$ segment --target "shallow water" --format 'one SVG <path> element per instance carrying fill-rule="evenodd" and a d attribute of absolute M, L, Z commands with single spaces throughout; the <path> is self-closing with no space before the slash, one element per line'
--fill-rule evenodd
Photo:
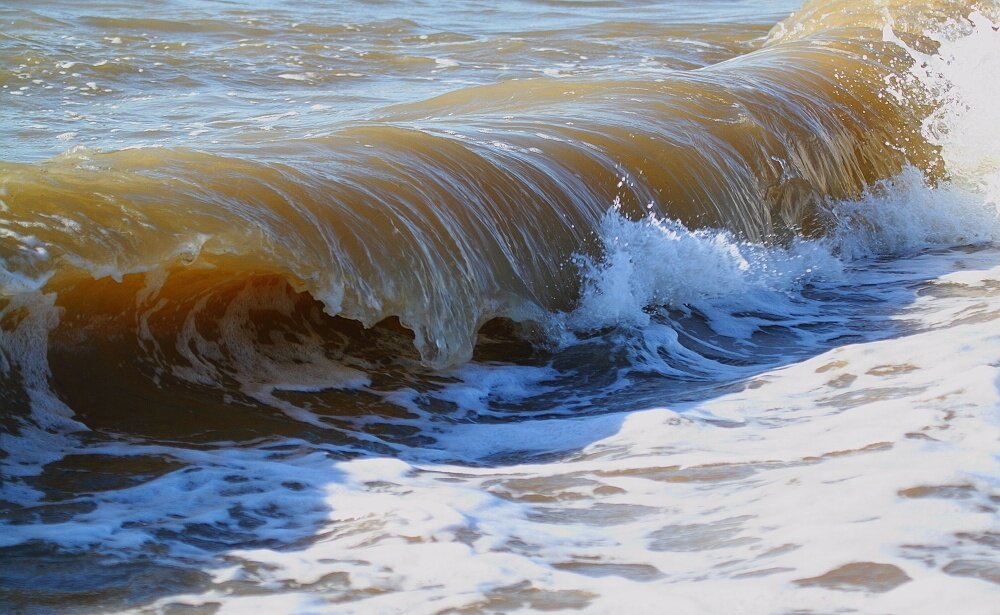
<path fill-rule="evenodd" d="M 727 613 L 990 613 L 1000 598 L 998 442 L 1000 435 L 1000 154 L 995 101 L 1000 96 L 998 7 L 992 3 L 823 1 L 674 3 L 525 1 L 487 8 L 474 3 L 271 2 L 256 6 L 184 0 L 139 9 L 134 3 L 12 2 L 0 8 L 0 477 L 0 612 L 450 613 L 532 611 Z"/>

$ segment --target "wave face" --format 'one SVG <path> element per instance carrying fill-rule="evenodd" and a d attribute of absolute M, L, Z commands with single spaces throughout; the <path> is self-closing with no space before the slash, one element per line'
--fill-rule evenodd
<path fill-rule="evenodd" d="M 840 608 L 931 613 L 960 588 L 971 613 L 995 596 L 995 426 L 995 353 L 1000 186 L 996 111 L 1000 8 L 992 3 L 818 0 L 797 6 L 652 7 L 626 0 L 575 5 L 541 0 L 496 9 L 450 0 L 448 11 L 348 3 L 333 10 L 269 3 L 253 10 L 182 1 L 149 11 L 122 4 L 73 7 L 49 1 L 0 9 L 0 83 L 4 109 L 0 171 L 0 402 L 0 607 L 24 611 L 195 607 L 303 612 L 397 612 L 427 602 L 427 612 L 567 609 L 612 612 L 670 597 L 679 612 L 727 611 L 719 596 L 734 596 L 750 613 Z M 799 505 L 828 529 L 822 536 L 786 513 Z M 67 584 L 82 564 L 107 573 Z M 854 478 L 887 467 L 882 482 Z M 762 588 L 785 601 L 763 603 Z"/>
<path fill-rule="evenodd" d="M 858 197 L 866 186 L 897 174 L 907 164 L 930 169 L 937 153 L 919 135 L 925 109 L 883 93 L 885 83 L 905 72 L 909 57 L 874 29 L 860 37 L 856 29 L 834 28 L 800 41 L 780 34 L 801 22 L 785 22 L 759 49 L 695 70 L 663 70 L 653 75 L 523 80 L 459 89 L 430 99 L 376 110 L 370 119 L 316 126 L 309 137 L 289 130 L 264 142 L 212 152 L 171 146 L 99 152 L 77 148 L 48 161 L 2 166 L 7 195 L 5 262 L 12 275 L 46 279 L 45 290 L 57 293 L 89 279 L 201 267 L 228 271 L 221 279 L 274 275 L 323 302 L 325 312 L 371 326 L 393 316 L 411 331 L 424 362 L 441 368 L 470 359 L 478 329 L 492 318 L 544 321 L 548 313 L 570 310 L 579 295 L 578 272 L 572 265 L 573 254 L 598 254 L 597 230 L 612 200 L 631 219 L 651 212 L 688 226 L 723 228 L 754 242 L 822 234 L 829 223 L 822 203 Z M 65 304 L 67 311 L 85 313 L 88 307 Z"/>

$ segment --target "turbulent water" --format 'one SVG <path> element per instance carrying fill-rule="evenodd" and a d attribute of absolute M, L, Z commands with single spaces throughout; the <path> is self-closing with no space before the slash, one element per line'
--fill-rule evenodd
<path fill-rule="evenodd" d="M 744 0 L 690 2 L 519 0 L 496 8 L 473 2 L 267 2 L 252 6 L 212 0 L 171 0 L 163 3 L 12 0 L 0 11 L 0 612 L 455 613 L 534 611 L 613 613 L 996 613 L 1000 598 L 1000 5 L 988 2 L 813 0 L 802 5 Z"/>

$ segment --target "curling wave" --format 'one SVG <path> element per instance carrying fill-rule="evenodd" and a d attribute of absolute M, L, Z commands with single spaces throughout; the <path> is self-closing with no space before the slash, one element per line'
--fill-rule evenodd
<path fill-rule="evenodd" d="M 940 114 L 940 92 L 913 71 L 933 60 L 941 43 L 925 34 L 963 17 L 968 9 L 955 3 L 894 2 L 876 9 L 865 3 L 812 2 L 773 29 L 762 47 L 698 70 L 671 70 L 654 79 L 551 80 L 511 81 L 455 91 L 426 101 L 386 108 L 375 119 L 338 128 L 323 136 L 287 137 L 221 155 L 182 148 L 143 148 L 101 153 L 79 147 L 42 163 L 0 163 L 5 363 L 16 390 L 45 391 L 53 368 L 62 399 L 73 399 L 72 366 L 87 361 L 127 364 L 140 371 L 115 384 L 146 379 L 159 386 L 165 377 L 235 389 L 280 406 L 267 384 L 281 380 L 293 388 L 349 386 L 367 378 L 345 356 L 369 361 L 395 357 L 441 369 L 469 360 L 483 325 L 498 318 L 531 325 L 551 338 L 553 328 L 592 329 L 624 322 L 613 314 L 640 314 L 648 304 L 679 305 L 754 282 L 744 272 L 761 252 L 795 265 L 769 266 L 791 285 L 837 269 L 828 252 L 870 253 L 907 240 L 886 233 L 910 214 L 883 203 L 862 212 L 846 204 L 897 192 L 886 181 L 927 187 L 947 177 L 941 152 L 953 147 L 926 126 Z M 627 265 L 642 274 L 628 289 L 604 288 Z M 963 229 L 946 231 L 947 241 L 992 238 L 987 224 L 976 238 Z M 713 271 L 692 291 L 686 268 Z M 838 237 L 820 249 L 802 247 L 803 238 Z M 650 248 L 662 236 L 690 238 L 661 250 Z M 896 214 L 888 224 L 871 221 Z"/>

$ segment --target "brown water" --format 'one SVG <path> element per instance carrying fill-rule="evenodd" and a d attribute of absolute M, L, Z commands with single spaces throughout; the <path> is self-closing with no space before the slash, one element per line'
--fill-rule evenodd
<path fill-rule="evenodd" d="M 327 312 L 372 325 L 393 315 L 414 332 L 416 346 L 429 364 L 448 365 L 469 359 L 478 327 L 495 316 L 524 320 L 571 306 L 579 288 L 571 254 L 597 250 L 594 232 L 613 199 L 633 218 L 650 209 L 689 225 L 727 228 L 753 240 L 822 232 L 822 200 L 857 197 L 865 186 L 899 172 L 907 161 L 927 168 L 934 159 L 917 132 L 926 110 L 884 94 L 884 80 L 898 77 L 910 60 L 897 45 L 882 42 L 881 31 L 857 28 L 876 17 L 862 12 L 845 28 L 839 16 L 829 29 L 807 9 L 767 35 L 759 24 L 669 24 L 675 35 L 656 30 L 639 38 L 656 48 L 641 47 L 628 23 L 601 21 L 571 31 L 481 34 L 472 41 L 422 39 L 417 23 L 384 19 L 353 26 L 286 23 L 286 12 L 223 15 L 196 21 L 193 33 L 175 21 L 74 16 L 90 35 L 42 57 L 32 51 L 32 36 L 46 38 L 56 25 L 34 11 L 16 11 L 9 60 L 21 62 L 4 78 L 16 116 L 13 154 L 30 159 L 44 132 L 68 152 L 50 160 L 3 166 L 11 241 L 5 247 L 5 261 L 33 276 L 52 274 L 52 290 L 90 278 L 190 266 L 213 267 L 224 254 L 226 278 L 276 274 L 323 302 Z M 330 49 L 363 65 L 374 101 L 345 96 Z M 464 45 L 480 49 L 514 46 L 502 61 L 520 69 L 502 78 Z M 549 47 L 570 55 L 577 70 L 528 80 L 525 67 L 551 69 Z M 918 33 L 938 17 L 935 11 L 904 5 L 901 9 Z M 403 62 L 419 49 L 457 67 Z M 565 38 L 600 41 L 604 50 L 560 46 Z M 47 247 L 44 261 L 17 239 L 23 234 Z M 366 110 L 345 119 L 313 106 Z M 405 89 L 407 101 L 377 93 Z M 801 23 L 816 34 L 788 36 Z M 433 82 L 409 90 L 410 80 Z"/>

